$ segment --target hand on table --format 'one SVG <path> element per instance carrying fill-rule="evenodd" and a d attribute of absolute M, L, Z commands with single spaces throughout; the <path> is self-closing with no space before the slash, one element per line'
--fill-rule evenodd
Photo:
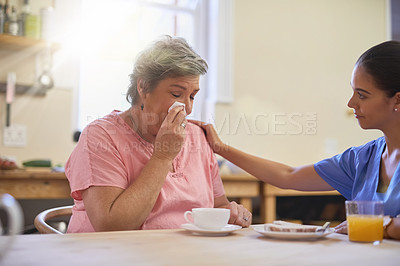
<path fill-rule="evenodd" d="M 347 221 L 345 221 L 343 222 L 334 228 L 336 233 L 346 234 L 348 233 L 347 228 Z"/>
<path fill-rule="evenodd" d="M 234 200 L 227 205 L 221 207 L 224 208 L 230 209 L 230 218 L 228 223 L 238 225 L 244 227 L 249 227 L 252 222 L 252 213 L 245 208 L 244 209 L 243 205 L 237 204 Z"/>

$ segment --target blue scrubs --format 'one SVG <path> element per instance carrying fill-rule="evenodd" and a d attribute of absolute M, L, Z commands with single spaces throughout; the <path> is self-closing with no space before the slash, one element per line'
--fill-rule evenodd
<path fill-rule="evenodd" d="M 323 160 L 313 165 L 316 172 L 329 184 L 343 195 L 347 200 L 379 200 L 384 202 L 385 215 L 395 216 L 400 214 L 400 163 L 397 167 L 386 192 L 382 193 L 377 192 L 379 178 L 381 157 L 386 145 L 385 138 L 382 137 L 358 147 L 353 147 L 340 154 L 328 159 Z"/>

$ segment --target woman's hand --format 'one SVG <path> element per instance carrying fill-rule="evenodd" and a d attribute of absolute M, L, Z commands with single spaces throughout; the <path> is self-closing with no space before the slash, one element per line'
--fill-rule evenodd
<path fill-rule="evenodd" d="M 343 222 L 334 228 L 336 233 L 346 234 L 348 233 L 347 226 L 347 221 L 345 221 Z"/>
<path fill-rule="evenodd" d="M 167 115 L 164 120 L 157 134 L 154 144 L 154 152 L 153 154 L 156 158 L 161 159 L 173 160 L 180 151 L 183 145 L 186 136 L 185 129 L 187 123 L 185 111 L 183 107 L 177 107 L 172 109 Z"/>
<path fill-rule="evenodd" d="M 227 147 L 220 139 L 213 125 L 211 124 L 195 120 L 189 120 L 189 122 L 191 122 L 201 127 L 204 131 L 206 135 L 207 140 L 214 152 L 218 154 L 225 149 L 227 149 Z"/>
<path fill-rule="evenodd" d="M 252 213 L 245 208 L 241 205 L 237 204 L 234 200 L 228 204 L 223 206 L 220 206 L 220 208 L 225 208 L 230 209 L 230 218 L 228 223 L 231 224 L 239 225 L 243 227 L 249 227 L 249 226 L 252 222 Z"/>

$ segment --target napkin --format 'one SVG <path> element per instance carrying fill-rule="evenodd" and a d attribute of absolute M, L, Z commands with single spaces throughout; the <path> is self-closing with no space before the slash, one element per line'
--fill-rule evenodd
<path fill-rule="evenodd" d="M 176 101 L 169 107 L 168 112 L 168 114 L 171 110 L 172 109 L 177 106 L 183 106 L 185 110 L 185 105 L 186 104 Z"/>

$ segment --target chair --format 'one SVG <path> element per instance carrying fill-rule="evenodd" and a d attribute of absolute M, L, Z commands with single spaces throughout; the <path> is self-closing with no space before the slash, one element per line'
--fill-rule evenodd
<path fill-rule="evenodd" d="M 72 207 L 74 206 L 62 206 L 64 207 L 59 207 L 53 208 L 46 210 L 43 211 L 36 216 L 34 220 L 34 224 L 39 233 L 44 234 L 65 234 L 54 227 L 49 224 L 49 220 L 56 218 L 58 218 L 72 215 Z"/>

